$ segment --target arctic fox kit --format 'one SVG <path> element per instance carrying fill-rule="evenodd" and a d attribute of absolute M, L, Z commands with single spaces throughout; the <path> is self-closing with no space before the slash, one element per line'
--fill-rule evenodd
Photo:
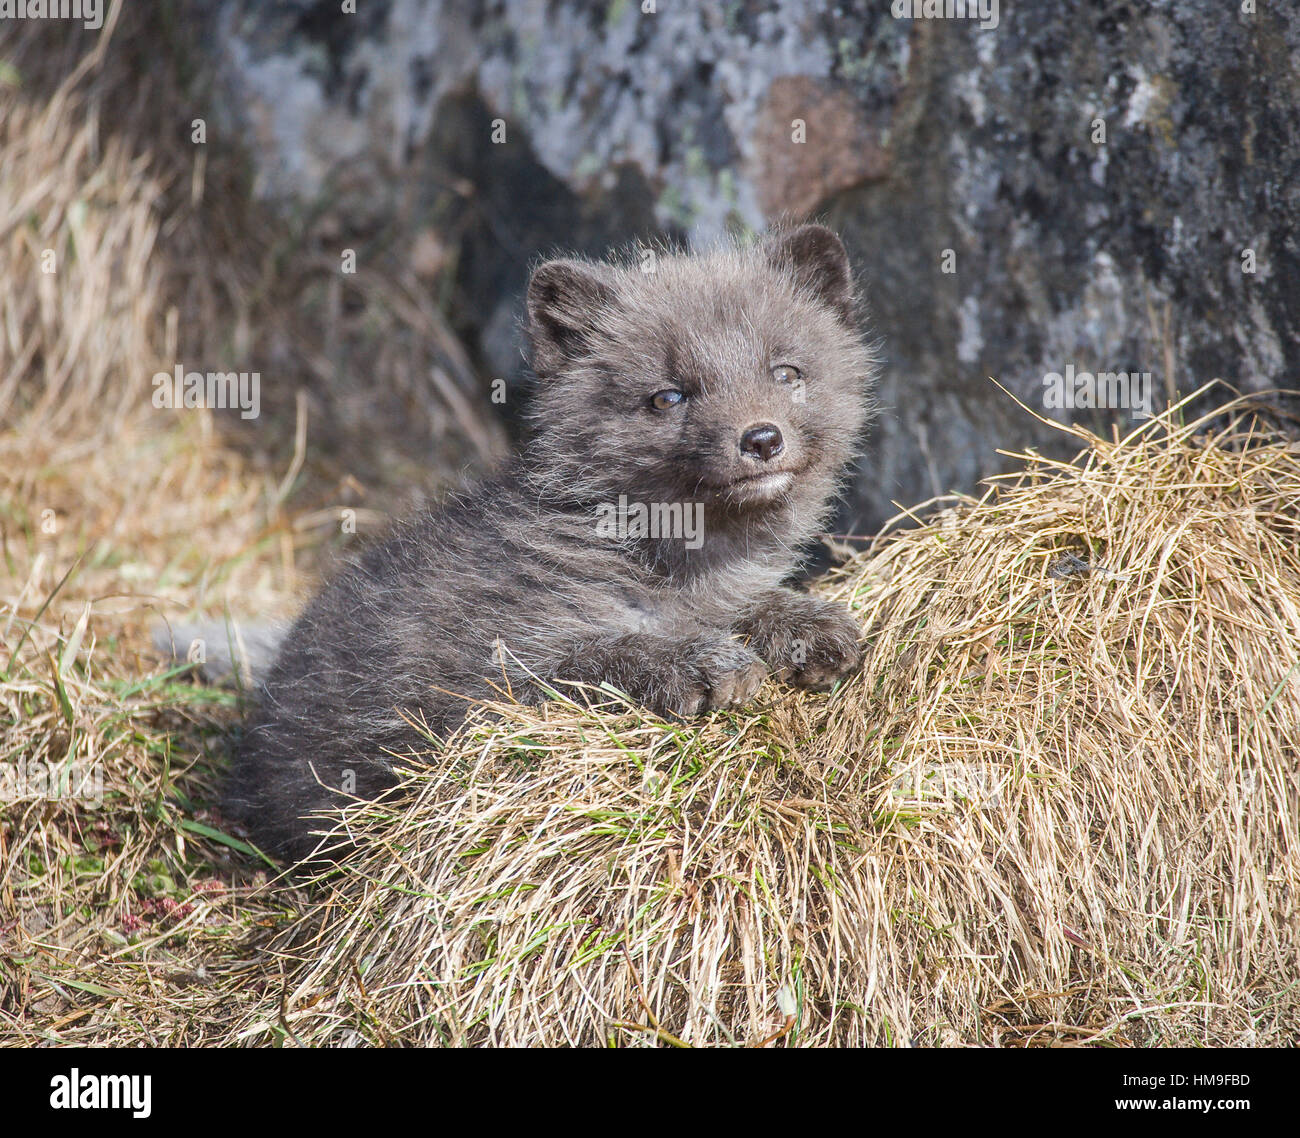
<path fill-rule="evenodd" d="M 852 276 L 842 242 L 825 227 L 807 225 L 699 255 L 659 256 L 652 267 L 555 259 L 537 267 L 527 289 L 528 332 L 537 384 L 529 439 L 514 463 L 493 478 L 407 520 L 324 587 L 292 627 L 263 683 L 231 772 L 227 809 L 265 850 L 292 861 L 312 854 L 323 826 L 310 813 L 358 797 L 375 797 L 394 784 L 400 756 L 429 748 L 412 720 L 443 736 L 462 720 L 473 701 L 510 691 L 519 701 L 539 702 L 569 681 L 592 686 L 607 682 L 655 712 L 682 717 L 745 703 L 768 675 L 805 687 L 826 687 L 859 663 L 858 628 L 846 610 L 781 585 L 796 565 L 800 545 L 823 528 L 837 484 L 869 419 L 875 364 L 857 326 Z"/>

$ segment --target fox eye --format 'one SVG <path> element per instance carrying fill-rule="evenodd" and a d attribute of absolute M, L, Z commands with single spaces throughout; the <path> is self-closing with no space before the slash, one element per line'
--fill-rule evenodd
<path fill-rule="evenodd" d="M 669 389 L 658 392 L 651 396 L 650 403 L 657 410 L 667 410 L 683 402 L 685 398 L 685 393 L 675 389 Z"/>
<path fill-rule="evenodd" d="M 784 383 L 792 383 L 798 380 L 802 377 L 801 371 L 793 365 L 784 364 L 775 366 L 771 370 L 772 377 L 779 382 Z"/>

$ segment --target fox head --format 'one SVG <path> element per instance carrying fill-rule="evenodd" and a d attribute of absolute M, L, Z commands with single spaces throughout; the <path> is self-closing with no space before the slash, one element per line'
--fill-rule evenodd
<path fill-rule="evenodd" d="M 551 492 L 571 500 L 594 504 L 624 496 L 637 501 L 701 503 L 714 526 L 742 519 L 769 521 L 782 512 L 821 516 L 869 418 L 875 361 L 858 328 L 856 299 L 847 255 L 841 241 L 824 226 L 807 225 L 773 234 L 747 246 L 732 245 L 696 255 L 658 255 L 641 264 L 614 264 L 565 259 L 542 263 L 533 274 L 527 292 L 528 328 L 537 387 L 525 463 Z"/>

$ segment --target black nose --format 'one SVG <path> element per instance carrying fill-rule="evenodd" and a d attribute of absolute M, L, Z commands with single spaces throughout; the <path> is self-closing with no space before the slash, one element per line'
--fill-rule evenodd
<path fill-rule="evenodd" d="M 782 452 L 784 448 L 783 438 L 779 429 L 774 424 L 761 424 L 747 429 L 742 436 L 740 447 L 742 454 L 752 455 L 764 461 L 768 461 Z"/>

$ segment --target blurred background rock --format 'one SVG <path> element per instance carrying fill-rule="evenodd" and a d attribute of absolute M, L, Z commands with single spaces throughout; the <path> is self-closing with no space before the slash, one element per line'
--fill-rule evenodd
<path fill-rule="evenodd" d="M 360 1 L 351 15 L 333 0 L 180 0 L 126 6 L 113 51 L 138 53 L 141 73 L 171 68 L 175 81 L 155 120 L 184 149 L 193 117 L 207 120 L 206 194 L 250 201 L 232 229 L 264 233 L 259 269 L 230 294 L 236 333 L 203 349 L 213 367 L 260 366 L 272 415 L 253 428 L 290 441 L 295 390 L 306 387 L 314 410 L 311 443 L 338 456 L 339 471 L 382 484 L 491 463 L 527 399 L 519 317 L 526 274 L 537 257 L 562 248 L 596 255 L 637 240 L 700 241 L 815 214 L 843 233 L 885 353 L 881 417 L 836 527 L 868 534 L 896 509 L 950 490 L 968 490 L 1004 465 L 998 448 L 1067 446 L 995 387 L 990 376 L 1042 413 L 1044 374 L 1066 370 L 1151 372 L 1159 406 L 1217 376 L 1247 392 L 1294 385 L 1300 359 L 1300 7 L 1278 3 L 1160 2 L 1029 0 L 1001 4 L 995 29 L 968 19 L 895 19 L 888 1 L 820 5 L 782 0 L 640 4 L 634 0 Z M 294 314 L 269 332 L 261 315 L 276 298 Z M 339 272 L 343 249 L 355 250 L 357 274 Z M 1105 412 L 1073 413 L 1095 429 Z M 505 400 L 492 402 L 492 381 L 504 379 Z"/>

